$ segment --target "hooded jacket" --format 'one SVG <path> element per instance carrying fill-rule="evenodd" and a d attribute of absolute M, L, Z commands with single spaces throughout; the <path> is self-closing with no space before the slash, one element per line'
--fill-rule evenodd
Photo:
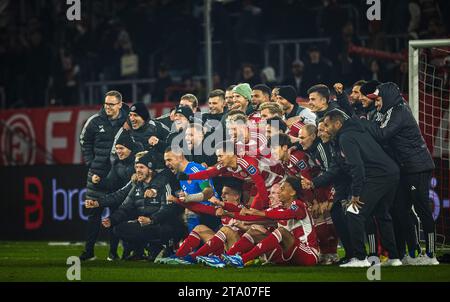
<path fill-rule="evenodd" d="M 388 156 L 374 138 L 366 133 L 359 119 L 352 118 L 345 121 L 342 127 L 337 134 L 336 141 L 337 141 L 340 154 L 348 165 L 350 174 L 352 178 L 352 183 L 351 188 L 353 196 L 359 196 L 366 182 L 381 182 L 385 181 L 386 177 L 399 175 L 399 170 L 397 164 Z"/>
<path fill-rule="evenodd" d="M 382 144 L 388 144 L 392 150 L 395 158 L 399 165 L 402 173 L 416 173 L 430 171 L 435 168 L 432 157 L 423 138 L 418 125 L 414 118 L 410 108 L 402 97 L 398 86 L 394 83 L 390 82 L 378 85 L 379 95 L 382 99 L 382 105 L 380 113 L 384 115 L 380 125 L 373 123 L 365 123 L 365 127 L 370 133 L 374 137 Z"/>

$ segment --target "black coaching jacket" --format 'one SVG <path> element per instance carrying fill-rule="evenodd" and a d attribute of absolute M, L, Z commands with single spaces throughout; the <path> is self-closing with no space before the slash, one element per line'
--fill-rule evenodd
<path fill-rule="evenodd" d="M 382 144 L 388 144 L 393 151 L 393 155 L 400 167 L 402 173 L 416 173 L 430 171 L 435 168 L 432 157 L 423 138 L 418 125 L 414 118 L 410 108 L 403 98 L 397 85 L 390 82 L 378 85 L 379 95 L 382 99 L 382 105 L 380 113 L 384 115 L 380 124 L 367 122 L 364 122 L 364 126 L 373 137 Z"/>
<path fill-rule="evenodd" d="M 122 222 L 137 218 L 139 216 L 145 216 L 151 218 L 153 224 L 169 223 L 170 224 L 182 224 L 182 215 L 184 211 L 180 206 L 174 203 L 167 203 L 167 195 L 172 194 L 170 185 L 165 185 L 158 190 L 156 197 L 150 198 L 145 198 L 144 195 L 145 191 L 154 187 L 156 182 L 159 180 L 155 176 L 149 183 L 141 182 L 131 182 L 125 187 L 120 190 L 114 195 L 111 194 L 107 199 L 112 203 L 119 203 L 123 201 L 118 209 L 111 214 L 110 219 L 113 226 L 120 224 Z M 123 196 L 128 190 L 128 193 L 124 200 L 123 200 Z"/>
<path fill-rule="evenodd" d="M 344 159 L 349 168 L 349 173 L 352 179 L 351 191 L 353 196 L 359 196 L 366 182 L 371 181 L 376 182 L 385 181 L 386 177 L 399 175 L 399 169 L 397 165 L 385 152 L 380 145 L 376 142 L 374 138 L 365 131 L 360 119 L 354 118 L 350 118 L 344 122 L 342 127 L 337 134 L 336 140 L 338 149 L 337 150 Z"/>
<path fill-rule="evenodd" d="M 116 134 L 122 127 L 127 118 L 129 109 L 127 105 L 123 103 L 120 113 L 119 118 L 115 120 L 109 120 L 104 109 L 104 108 L 89 118 L 86 122 L 81 132 L 79 139 L 83 158 L 89 169 L 87 183 L 87 188 L 86 199 L 94 199 L 105 192 L 107 188 L 102 188 L 102 186 L 93 184 L 91 178 L 94 173 L 102 178 L 106 177 L 109 172 L 111 167 L 110 154 Z"/>

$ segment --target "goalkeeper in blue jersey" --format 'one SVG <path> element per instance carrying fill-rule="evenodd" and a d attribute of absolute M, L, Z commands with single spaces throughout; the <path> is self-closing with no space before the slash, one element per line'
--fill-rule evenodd
<path fill-rule="evenodd" d="M 186 197 L 185 202 L 201 202 L 208 205 L 210 204 L 209 199 L 213 197 L 218 198 L 218 194 L 215 191 L 213 184 L 211 180 L 180 180 L 180 186 Z M 176 150 L 169 147 L 165 150 L 164 157 L 165 164 L 174 174 L 183 173 L 188 175 L 207 169 L 200 164 L 187 161 L 181 149 Z M 220 225 L 220 218 L 203 214 L 198 215 L 188 211 L 187 217 L 188 229 L 190 233 L 199 223 L 207 226 L 211 229 L 217 231 Z"/>

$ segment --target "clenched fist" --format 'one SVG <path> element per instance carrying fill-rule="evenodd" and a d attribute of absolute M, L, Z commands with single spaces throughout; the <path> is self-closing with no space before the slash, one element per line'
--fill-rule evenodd
<path fill-rule="evenodd" d="M 335 85 L 333 86 L 336 92 L 336 93 L 341 94 L 343 93 L 344 87 L 342 83 L 335 83 L 337 84 L 333 84 Z"/>
<path fill-rule="evenodd" d="M 85 207 L 88 208 L 95 208 L 99 207 L 99 205 L 98 201 L 92 200 L 85 200 Z"/>
<path fill-rule="evenodd" d="M 148 140 L 148 142 L 150 146 L 154 146 L 154 145 L 158 144 L 159 140 L 156 136 L 151 136 Z"/>
<path fill-rule="evenodd" d="M 99 183 L 101 179 L 100 176 L 94 174 L 91 179 L 94 184 L 95 184 Z"/>
<path fill-rule="evenodd" d="M 111 226 L 111 222 L 109 218 L 106 218 L 102 220 L 102 225 L 106 228 L 110 228 Z"/>

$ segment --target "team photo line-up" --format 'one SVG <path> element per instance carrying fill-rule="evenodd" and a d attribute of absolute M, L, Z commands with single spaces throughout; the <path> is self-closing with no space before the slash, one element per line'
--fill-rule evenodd
<path fill-rule="evenodd" d="M 434 163 L 409 106 L 395 83 L 361 80 L 348 88 L 337 82 L 332 88 L 320 83 L 309 88 L 307 102 L 297 102 L 297 90 L 292 86 L 279 86 L 271 88 L 263 84 L 253 86 L 243 83 L 210 91 L 207 102 L 208 112 L 201 112 L 197 96 L 186 93 L 168 114 L 155 118 L 150 116 L 147 106 L 143 103 L 128 105 L 123 102 L 121 93 L 113 90 L 106 93 L 101 110 L 86 121 L 80 135 L 82 154 L 88 168 L 85 206 L 89 211 L 85 247 L 80 257 L 81 261 L 96 260 L 94 247 L 102 227 L 107 230 L 110 246 L 107 260 L 144 260 L 162 264 L 183 265 L 201 264 L 214 267 L 260 265 L 338 265 L 342 267 L 368 267 L 375 263 L 385 266 L 418 265 L 439 265 L 435 251 L 435 226 L 428 198 Z M 424 233 L 425 248 L 419 244 L 419 221 Z M 344 257 L 338 257 L 338 244 L 343 247 Z M 105 207 L 110 209 L 108 217 L 101 219 Z M 123 254 L 118 256 L 119 242 L 123 247 Z"/>

